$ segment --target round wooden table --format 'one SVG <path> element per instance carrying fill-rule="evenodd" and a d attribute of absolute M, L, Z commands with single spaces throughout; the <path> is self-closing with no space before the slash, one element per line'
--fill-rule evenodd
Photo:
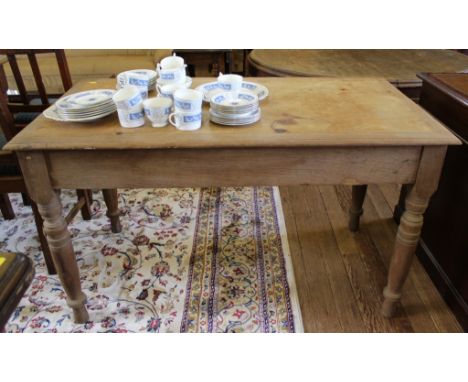
<path fill-rule="evenodd" d="M 295 76 L 340 77 L 381 77 L 385 78 L 410 97 L 417 100 L 422 82 L 417 76 L 418 72 L 461 72 L 468 71 L 468 56 L 451 50 L 262 50 L 255 49 L 250 54 L 248 59 L 251 73 L 261 76 Z"/>

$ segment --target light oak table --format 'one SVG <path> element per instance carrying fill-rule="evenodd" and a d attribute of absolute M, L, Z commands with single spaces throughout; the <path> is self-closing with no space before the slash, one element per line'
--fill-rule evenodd
<path fill-rule="evenodd" d="M 371 49 L 363 50 L 340 49 L 318 50 L 273 50 L 254 49 L 249 56 L 249 65 L 253 72 L 260 75 L 275 76 L 301 76 L 324 77 L 362 77 L 385 78 L 412 99 L 418 99 L 422 81 L 416 75 L 421 72 L 459 72 L 468 71 L 468 56 L 451 50 L 422 49 L 418 50 L 403 49 L 397 50 L 375 50 Z"/>
<path fill-rule="evenodd" d="M 223 127 L 208 122 L 208 107 L 204 109 L 202 129 L 192 132 L 181 132 L 172 127 L 152 128 L 149 123 L 138 129 L 124 129 L 119 126 L 117 114 L 92 123 L 64 123 L 52 121 L 40 116 L 13 139 L 5 148 L 17 153 L 30 195 L 37 203 L 44 222 L 44 228 L 57 269 L 76 322 L 84 322 L 89 318 L 85 307 L 86 297 L 82 291 L 73 248 L 56 189 L 176 187 L 290 185 L 319 184 L 345 184 L 354 186 L 350 222 L 350 229 L 357 230 L 367 184 L 384 183 L 413 184 L 398 231 L 384 295 L 383 314 L 390 317 L 400 297 L 403 284 L 407 275 L 423 222 L 423 215 L 431 195 L 436 189 L 447 146 L 459 144 L 459 140 L 434 119 L 383 79 L 269 78 L 254 79 L 269 88 L 270 96 L 261 103 L 262 120 L 249 127 Z M 69 92 L 95 88 L 115 88 L 115 80 L 107 79 L 101 81 L 76 84 Z M 196 78 L 193 86 L 213 79 Z"/>

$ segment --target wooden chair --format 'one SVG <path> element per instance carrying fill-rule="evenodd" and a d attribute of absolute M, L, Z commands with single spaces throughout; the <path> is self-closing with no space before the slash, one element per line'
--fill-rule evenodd
<path fill-rule="evenodd" d="M 16 134 L 42 111 L 49 107 L 51 98 L 45 90 L 36 58 L 36 54 L 55 52 L 65 92 L 71 87 L 71 79 L 63 50 L 18 50 L 0 49 L 0 54 L 5 54 L 13 72 L 19 93 L 10 97 L 6 93 L 7 86 L 2 65 L 0 65 L 0 124 L 4 137 L 4 142 L 0 142 L 0 148 Z M 40 241 L 49 274 L 55 274 L 56 272 L 47 242 L 42 230 L 43 222 L 35 203 L 29 200 L 23 178 L 15 154 L 8 152 L 0 151 L 0 209 L 5 219 L 13 219 L 15 216 L 7 193 L 16 192 L 21 192 L 26 205 L 30 203 L 33 211 Z M 16 54 L 27 54 L 39 93 L 27 92 L 18 68 Z M 103 190 L 104 198 L 108 210 L 107 215 L 110 219 L 113 232 L 121 232 L 116 188 Z M 91 190 L 77 190 L 78 201 L 65 219 L 69 223 L 80 210 L 84 220 L 91 220 L 91 211 L 90 206 L 92 198 Z M 40 100 L 40 104 L 36 102 L 38 95 Z"/>

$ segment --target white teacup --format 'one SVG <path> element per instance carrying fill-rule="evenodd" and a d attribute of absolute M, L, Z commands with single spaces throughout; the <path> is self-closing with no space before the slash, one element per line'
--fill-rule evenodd
<path fill-rule="evenodd" d="M 162 97 L 157 97 L 153 98 L 150 98 L 144 101 L 143 104 L 144 110 L 146 115 L 151 122 L 153 127 L 161 127 L 166 126 L 168 122 L 168 118 L 171 113 L 172 102 L 172 98 Z"/>
<path fill-rule="evenodd" d="M 162 84 L 166 84 L 185 83 L 186 79 L 186 65 L 183 65 L 185 66 L 175 68 L 167 69 L 160 69 L 159 72 L 159 82 Z"/>
<path fill-rule="evenodd" d="M 182 57 L 174 55 L 163 58 L 157 67 L 157 70 L 164 69 L 173 69 L 184 66 L 184 60 Z"/>
<path fill-rule="evenodd" d="M 177 111 L 174 113 L 170 114 L 169 118 L 169 122 L 179 130 L 188 131 L 198 130 L 201 126 L 202 120 L 202 110 L 191 112 L 185 112 Z"/>
<path fill-rule="evenodd" d="M 138 106 L 130 109 L 117 109 L 119 120 L 122 127 L 127 128 L 134 128 L 138 127 L 143 126 L 145 122 L 143 108 L 141 102 Z"/>
<path fill-rule="evenodd" d="M 139 105 L 141 106 L 142 100 L 143 102 L 142 96 L 140 90 L 137 86 L 129 85 L 122 88 L 116 92 L 113 96 L 113 100 L 116 105 L 118 109 L 130 109 L 134 108 Z"/>
<path fill-rule="evenodd" d="M 177 111 L 188 112 L 200 111 L 202 106 L 203 97 L 203 93 L 197 90 L 191 89 L 178 89 L 173 93 L 174 101 L 174 105 Z"/>
<path fill-rule="evenodd" d="M 167 97 L 168 98 L 173 99 L 173 95 L 176 90 L 180 89 L 184 89 L 188 88 L 186 83 L 183 84 L 168 84 L 164 85 L 156 84 L 156 89 L 159 95 L 163 97 Z"/>
<path fill-rule="evenodd" d="M 148 95 L 149 79 L 147 75 L 136 73 L 131 72 L 127 72 L 123 74 L 124 83 L 124 87 L 131 85 L 138 87 L 143 99 L 146 99 Z"/>
<path fill-rule="evenodd" d="M 237 92 L 241 90 L 242 88 L 243 77 L 241 75 L 233 74 L 224 74 L 220 73 L 218 77 L 218 82 L 220 86 L 223 90 L 228 91 Z"/>

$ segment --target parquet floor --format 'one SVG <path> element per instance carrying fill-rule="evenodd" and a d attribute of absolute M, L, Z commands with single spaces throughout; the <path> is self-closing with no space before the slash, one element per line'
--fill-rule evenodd
<path fill-rule="evenodd" d="M 432 283 L 422 266 L 416 258 L 405 286 L 401 306 L 397 316 L 389 320 L 383 318 L 380 313 L 382 294 L 397 227 L 392 218 L 392 211 L 398 197 L 399 188 L 389 185 L 381 186 L 371 185 L 368 189 L 359 233 L 351 233 L 347 227 L 347 213 L 351 199 L 351 187 L 341 186 L 322 186 L 280 187 L 281 196 L 304 324 L 305 332 L 462 332 L 460 326 Z"/>

